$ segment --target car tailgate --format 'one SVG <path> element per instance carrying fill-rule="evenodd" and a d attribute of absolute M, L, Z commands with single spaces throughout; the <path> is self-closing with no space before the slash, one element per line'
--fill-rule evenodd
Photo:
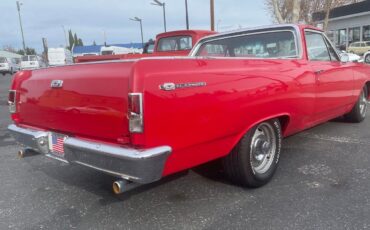
<path fill-rule="evenodd" d="M 19 114 L 19 123 L 47 129 L 66 134 L 110 141 L 114 141 L 129 134 L 128 127 L 127 110 L 129 83 L 133 62 L 112 62 L 108 63 L 89 64 L 65 66 L 32 71 L 30 76 L 21 82 L 17 89 L 19 96 L 18 112 Z"/>

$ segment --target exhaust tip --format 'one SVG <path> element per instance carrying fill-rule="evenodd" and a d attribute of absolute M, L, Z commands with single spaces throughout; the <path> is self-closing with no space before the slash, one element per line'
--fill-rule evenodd
<path fill-rule="evenodd" d="M 123 193 L 125 189 L 127 182 L 122 180 L 121 181 L 117 181 L 113 182 L 113 186 L 112 186 L 114 194 L 118 195 L 119 194 Z"/>
<path fill-rule="evenodd" d="M 34 156 L 38 154 L 39 154 L 39 153 L 29 148 L 25 148 L 20 150 L 19 149 L 17 156 L 18 154 L 18 158 L 24 158 Z"/>
<path fill-rule="evenodd" d="M 24 158 L 25 156 L 25 151 L 23 150 L 19 150 L 18 153 L 18 157 L 20 158 Z"/>

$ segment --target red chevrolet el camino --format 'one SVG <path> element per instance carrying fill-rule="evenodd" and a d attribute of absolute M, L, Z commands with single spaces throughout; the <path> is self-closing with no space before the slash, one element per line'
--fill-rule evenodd
<path fill-rule="evenodd" d="M 197 42 L 189 57 L 156 57 L 132 60 L 72 65 L 16 73 L 9 94 L 9 108 L 14 122 L 8 128 L 14 136 L 25 148 L 19 155 L 25 154 L 31 149 L 58 160 L 92 168 L 119 178 L 113 185 L 114 193 L 121 193 L 142 184 L 151 183 L 171 174 L 217 159 L 222 159 L 224 169 L 231 181 L 241 186 L 258 187 L 267 183 L 272 177 L 278 165 L 283 138 L 342 115 L 350 122 L 360 122 L 365 119 L 370 89 L 370 67 L 364 64 L 348 62 L 348 56 L 338 53 L 322 31 L 314 27 L 302 25 L 274 25 L 219 34 L 206 37 Z"/>

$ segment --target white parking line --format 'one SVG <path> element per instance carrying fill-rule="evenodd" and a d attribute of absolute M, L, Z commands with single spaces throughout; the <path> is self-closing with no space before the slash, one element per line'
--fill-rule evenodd
<path fill-rule="evenodd" d="M 370 143 L 367 143 L 362 141 L 358 139 L 346 137 L 330 136 L 322 134 L 315 134 L 307 132 L 302 133 L 296 135 L 298 136 L 313 139 L 328 141 L 343 143 L 360 144 L 365 144 L 370 145 Z"/>

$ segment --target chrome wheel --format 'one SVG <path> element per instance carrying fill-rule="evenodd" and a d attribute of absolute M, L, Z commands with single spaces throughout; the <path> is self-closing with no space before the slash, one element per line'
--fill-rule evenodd
<path fill-rule="evenodd" d="M 269 123 L 261 123 L 256 129 L 252 137 L 250 152 L 250 159 L 252 168 L 255 173 L 262 174 L 268 171 L 274 161 L 274 157 L 276 153 L 276 148 L 277 138 L 275 134 L 273 126 Z"/>
<path fill-rule="evenodd" d="M 365 93 L 365 91 L 362 91 L 360 98 L 359 104 L 360 112 L 363 117 L 366 115 L 367 109 L 367 99 Z"/>

